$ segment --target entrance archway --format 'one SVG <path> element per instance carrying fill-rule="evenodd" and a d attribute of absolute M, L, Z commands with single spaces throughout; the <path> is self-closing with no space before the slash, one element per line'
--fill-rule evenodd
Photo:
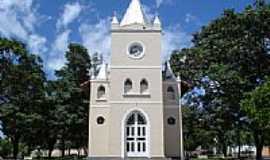
<path fill-rule="evenodd" d="M 148 136 L 147 136 L 149 131 L 148 130 L 148 124 L 147 120 L 143 114 L 141 112 L 137 111 L 132 111 L 127 117 L 125 123 L 125 148 L 125 155 L 128 157 L 147 157 L 148 155 Z"/>

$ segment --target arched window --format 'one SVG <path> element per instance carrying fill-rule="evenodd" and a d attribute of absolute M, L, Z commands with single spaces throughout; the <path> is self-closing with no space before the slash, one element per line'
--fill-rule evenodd
<path fill-rule="evenodd" d="M 171 86 L 170 85 L 167 89 L 167 96 L 169 100 L 175 100 L 176 97 L 175 94 L 174 88 Z"/>
<path fill-rule="evenodd" d="M 146 93 L 148 90 L 148 83 L 144 78 L 140 83 L 140 93 Z"/>
<path fill-rule="evenodd" d="M 124 93 L 127 93 L 131 91 L 132 89 L 132 81 L 129 79 L 127 79 L 124 84 Z"/>
<path fill-rule="evenodd" d="M 105 98 L 105 87 L 103 86 L 99 86 L 97 94 L 97 97 L 98 99 Z"/>

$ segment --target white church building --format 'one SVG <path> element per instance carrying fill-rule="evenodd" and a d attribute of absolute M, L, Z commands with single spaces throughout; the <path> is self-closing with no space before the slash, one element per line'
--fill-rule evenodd
<path fill-rule="evenodd" d="M 162 46 L 161 42 L 162 34 L 162 27 L 159 18 L 156 16 L 153 22 L 148 21 L 144 14 L 139 0 L 132 0 L 122 20 L 119 22 L 116 16 L 112 17 L 111 30 L 111 58 L 110 65 L 103 65 L 100 70 L 98 75 L 91 78 L 90 83 L 89 131 L 89 148 L 88 157 L 91 159 L 157 159 L 180 158 L 182 154 L 183 146 L 181 131 L 182 120 L 180 107 L 181 87 L 181 83 L 180 78 L 176 78 L 172 73 L 169 65 L 162 66 L 161 53 Z"/>

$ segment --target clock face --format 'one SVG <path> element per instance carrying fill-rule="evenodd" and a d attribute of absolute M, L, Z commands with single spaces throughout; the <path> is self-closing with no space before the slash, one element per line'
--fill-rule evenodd
<path fill-rule="evenodd" d="M 144 54 L 144 48 L 142 44 L 137 42 L 136 43 L 132 43 L 129 47 L 128 49 L 128 53 L 131 58 L 141 58 Z"/>

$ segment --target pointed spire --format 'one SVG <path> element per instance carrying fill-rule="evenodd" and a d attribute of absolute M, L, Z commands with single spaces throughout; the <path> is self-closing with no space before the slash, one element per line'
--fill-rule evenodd
<path fill-rule="evenodd" d="M 165 63 L 165 79 L 168 80 L 176 80 L 176 78 L 171 68 L 170 63 L 171 62 L 167 61 Z"/>
<path fill-rule="evenodd" d="M 120 24 L 120 26 L 123 26 L 133 24 L 143 24 L 143 25 L 147 23 L 147 21 L 141 6 L 140 0 L 132 0 Z"/>
<path fill-rule="evenodd" d="M 119 24 L 119 22 L 116 15 L 116 13 L 115 11 L 112 18 L 112 22 L 110 23 L 115 24 Z"/>
<path fill-rule="evenodd" d="M 108 65 L 104 63 L 103 63 L 100 68 L 99 72 L 96 78 L 99 80 L 106 80 L 107 78 L 107 71 Z"/>

